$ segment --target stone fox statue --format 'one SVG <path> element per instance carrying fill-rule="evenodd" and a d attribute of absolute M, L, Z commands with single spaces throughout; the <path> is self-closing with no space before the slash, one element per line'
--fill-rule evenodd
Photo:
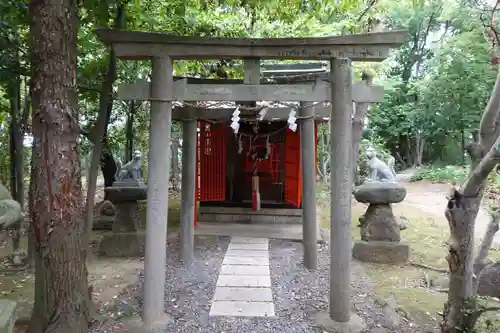
<path fill-rule="evenodd" d="M 5 186 L 0 183 L 0 230 L 9 228 L 19 223 L 23 220 L 24 216 L 20 205 L 17 201 L 13 200 L 11 195 Z"/>
<path fill-rule="evenodd" d="M 392 182 L 396 182 L 395 178 L 396 174 L 394 167 L 395 160 L 393 156 L 389 157 L 387 164 L 380 160 L 376 155 L 376 151 L 371 147 L 365 152 L 368 158 L 367 166 L 368 164 L 368 181 Z"/>
<path fill-rule="evenodd" d="M 117 171 L 115 175 L 115 180 L 132 180 L 136 181 L 141 180 L 141 170 L 142 160 L 141 162 L 142 155 L 140 151 L 136 150 L 133 155 L 133 159 L 124 165 L 122 166 L 121 160 L 118 157 L 116 160 L 117 167 Z"/>

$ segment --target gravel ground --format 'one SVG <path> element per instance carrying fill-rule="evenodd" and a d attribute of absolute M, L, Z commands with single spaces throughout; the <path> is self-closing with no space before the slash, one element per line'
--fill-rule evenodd
<path fill-rule="evenodd" d="M 167 258 L 166 311 L 174 317 L 174 322 L 157 333 L 268 333 L 323 333 L 322 329 L 315 327 L 313 322 L 309 319 L 311 315 L 319 311 L 328 311 L 329 265 L 328 247 L 320 246 L 318 270 L 314 272 L 307 271 L 302 264 L 302 244 L 276 240 L 270 240 L 270 259 L 273 296 L 275 303 L 277 318 L 249 318 L 209 317 L 210 304 L 215 290 L 219 270 L 229 243 L 229 238 L 205 237 L 196 237 L 195 245 L 196 251 L 196 261 L 188 268 L 183 268 L 178 262 L 177 256 L 179 245 L 177 240 L 171 240 L 168 245 L 169 253 Z M 370 285 L 361 269 L 360 265 L 354 262 L 353 267 L 353 309 L 365 319 L 369 327 L 368 333 L 407 332 L 406 328 L 398 326 L 399 317 L 392 311 L 388 311 L 375 302 L 370 292 Z M 140 299 L 139 294 L 142 277 L 140 277 L 138 285 L 124 292 L 118 299 L 115 306 L 107 311 L 106 316 L 114 318 L 88 332 L 94 333 L 126 332 L 120 323 L 120 317 L 137 312 L 140 307 Z"/>

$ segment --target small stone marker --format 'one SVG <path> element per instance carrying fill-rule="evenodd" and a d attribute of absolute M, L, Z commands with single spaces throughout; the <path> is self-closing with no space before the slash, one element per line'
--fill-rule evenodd
<path fill-rule="evenodd" d="M 13 301 L 5 299 L 0 299 L 0 333 L 12 333 L 14 328 L 15 318 L 15 313 L 16 303 Z"/>

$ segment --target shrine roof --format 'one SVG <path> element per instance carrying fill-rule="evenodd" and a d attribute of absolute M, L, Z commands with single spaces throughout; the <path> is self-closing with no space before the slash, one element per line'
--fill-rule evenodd
<path fill-rule="evenodd" d="M 395 31 L 328 37 L 280 38 L 228 38 L 212 37 L 178 36 L 168 33 L 129 31 L 106 29 L 99 29 L 95 31 L 102 42 L 113 46 L 118 57 L 125 59 L 149 59 L 153 57 L 169 56 L 175 59 L 220 59 L 254 57 L 265 59 L 306 59 L 315 60 L 337 58 L 349 58 L 353 60 L 380 61 L 387 57 L 390 49 L 399 47 L 407 37 L 407 31 Z"/>

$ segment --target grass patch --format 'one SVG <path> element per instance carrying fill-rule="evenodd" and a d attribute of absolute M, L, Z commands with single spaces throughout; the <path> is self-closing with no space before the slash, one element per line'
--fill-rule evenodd
<path fill-rule="evenodd" d="M 403 312 L 407 313 L 410 318 L 431 331 L 437 326 L 441 319 L 438 313 L 443 311 L 443 306 L 447 298 L 446 294 L 427 288 L 425 275 L 434 278 L 446 278 L 446 274 L 442 274 L 432 271 L 428 271 L 411 265 L 401 266 L 396 266 L 379 264 L 363 263 L 367 273 L 373 281 L 376 295 L 382 302 L 394 299 Z M 438 217 L 427 214 L 412 205 L 403 203 L 393 205 L 393 210 L 396 217 L 404 216 L 409 220 L 407 229 L 401 232 L 402 237 L 411 247 L 410 261 L 437 268 L 447 268 L 447 263 L 445 257 L 447 253 L 446 242 L 450 233 L 443 215 L 441 222 Z M 320 184 L 318 196 L 318 216 L 322 227 L 329 228 L 330 219 L 329 194 L 325 186 Z M 358 219 L 366 210 L 367 206 L 353 200 L 352 207 L 352 233 L 353 241 L 360 240 L 360 232 Z M 499 317 L 491 314 L 485 317 L 478 328 L 481 333 L 500 332 L 500 322 Z M 491 250 L 490 257 L 494 260 L 500 260 L 500 250 Z M 486 319 L 495 321 L 495 328 L 487 328 L 485 323 Z"/>

